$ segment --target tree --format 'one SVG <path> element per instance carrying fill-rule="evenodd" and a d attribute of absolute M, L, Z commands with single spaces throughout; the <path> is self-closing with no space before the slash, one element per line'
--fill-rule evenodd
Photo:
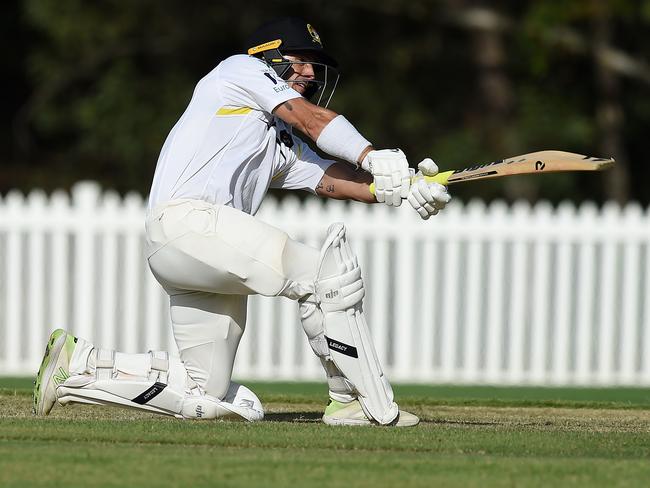
<path fill-rule="evenodd" d="M 337 4 L 322 1 L 248 2 L 246 13 L 240 15 L 239 1 L 140 1 L 136 2 L 28 0 L 9 4 L 4 20 L 9 33 L 22 41 L 8 59 L 17 75 L 10 86 L 17 95 L 5 133 L 13 135 L 7 142 L 0 173 L 0 192 L 12 187 L 67 186 L 80 178 L 91 178 L 122 191 L 134 189 L 147 193 L 158 152 L 166 135 L 187 104 L 196 81 L 229 54 L 242 51 L 242 38 L 262 21 L 287 12 L 310 19 L 318 29 L 325 44 L 341 61 L 342 79 L 331 107 L 350 118 L 370 140 L 382 147 L 401 146 L 414 164 L 431 155 L 443 169 L 548 148 L 618 157 L 619 169 L 606 175 L 567 175 L 525 178 L 467 185 L 454 191 L 458 197 L 584 199 L 650 200 L 642 183 L 650 174 L 643 162 L 645 133 L 650 117 L 650 69 L 643 55 L 650 43 L 650 2 L 577 0 L 568 4 L 551 0 L 482 2 L 467 0 L 428 1 L 358 0 Z"/>

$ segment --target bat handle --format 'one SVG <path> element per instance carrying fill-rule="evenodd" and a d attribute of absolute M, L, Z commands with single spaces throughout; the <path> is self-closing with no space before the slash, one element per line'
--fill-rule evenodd
<path fill-rule="evenodd" d="M 424 176 L 425 181 L 428 183 L 434 183 L 432 182 L 438 183 L 442 185 L 447 186 L 449 177 L 455 172 L 453 171 L 446 171 L 437 174 L 434 176 Z M 371 194 L 375 195 L 375 186 L 374 182 L 369 185 L 369 190 Z M 411 183 L 415 182 L 419 178 L 415 176 L 411 178 Z"/>

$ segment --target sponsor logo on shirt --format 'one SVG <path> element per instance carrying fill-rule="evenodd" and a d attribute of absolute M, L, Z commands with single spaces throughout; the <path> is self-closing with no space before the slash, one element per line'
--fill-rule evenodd
<path fill-rule="evenodd" d="M 278 93 L 279 93 L 288 89 L 289 89 L 289 86 L 287 84 L 283 84 L 285 85 L 277 86 L 273 87 L 273 90 Z"/>

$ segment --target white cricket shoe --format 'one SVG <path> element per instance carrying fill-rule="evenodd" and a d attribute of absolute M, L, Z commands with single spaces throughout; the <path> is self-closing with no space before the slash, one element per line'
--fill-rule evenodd
<path fill-rule="evenodd" d="M 69 371 L 69 366 L 71 358 L 77 342 L 77 338 L 62 329 L 56 329 L 50 336 L 46 348 L 45 353 L 34 383 L 33 400 L 33 414 L 39 416 L 48 415 L 57 400 L 56 393 L 56 388 L 70 376 Z"/>
<path fill-rule="evenodd" d="M 329 425 L 348 425 L 352 426 L 363 425 L 379 425 L 378 423 L 369 419 L 365 414 L 358 399 L 345 404 L 331 399 L 322 418 L 323 422 Z M 405 411 L 400 410 L 396 419 L 387 426 L 406 427 L 410 427 L 415 426 L 420 422 L 417 416 Z"/>

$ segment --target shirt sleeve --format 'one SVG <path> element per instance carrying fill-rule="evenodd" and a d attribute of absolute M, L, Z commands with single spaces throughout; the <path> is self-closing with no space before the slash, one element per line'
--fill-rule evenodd
<path fill-rule="evenodd" d="M 279 105 L 290 99 L 301 97 L 299 93 L 291 88 L 285 81 L 278 77 L 274 70 L 259 59 L 246 55 L 238 55 L 225 60 L 220 68 L 221 88 L 222 96 L 227 104 L 238 107 L 248 107 L 258 110 L 262 110 L 270 113 Z"/>
<path fill-rule="evenodd" d="M 317 186 L 321 180 L 326 169 L 336 161 L 323 159 L 304 142 L 298 138 L 294 136 L 295 146 L 294 151 L 297 157 L 293 164 L 283 168 L 273 176 L 270 186 L 274 188 L 297 190 L 306 190 L 314 194 Z"/>

